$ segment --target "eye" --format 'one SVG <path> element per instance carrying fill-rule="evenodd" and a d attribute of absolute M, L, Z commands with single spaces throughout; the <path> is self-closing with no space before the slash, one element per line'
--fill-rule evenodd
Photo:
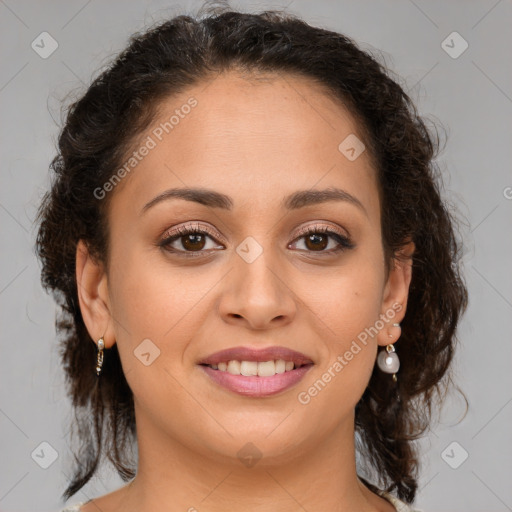
<path fill-rule="evenodd" d="M 164 237 L 157 245 L 164 248 L 167 251 L 175 253 L 182 253 L 187 257 L 197 257 L 192 253 L 203 253 L 215 247 L 207 247 L 208 239 L 215 241 L 215 235 L 209 228 L 195 224 L 196 225 L 181 226 L 169 232 L 169 236 L 164 235 Z M 289 247 L 297 243 L 296 241 L 304 238 L 306 251 L 332 254 L 356 247 L 349 238 L 342 233 L 328 227 L 315 225 L 304 228 L 299 231 L 299 235 Z M 325 248 L 329 246 L 330 239 L 335 240 L 334 249 L 325 251 Z M 221 249 L 223 246 L 216 246 Z"/>
<path fill-rule="evenodd" d="M 309 226 L 300 230 L 298 238 L 296 240 L 304 239 L 304 246 L 308 252 L 333 253 L 337 253 L 345 250 L 354 248 L 355 246 L 349 238 L 340 232 L 325 226 L 313 225 L 315 226 Z M 331 238 L 336 242 L 334 245 L 334 249 L 328 250 L 323 250 L 329 246 L 329 239 Z"/>
<path fill-rule="evenodd" d="M 183 252 L 187 253 L 204 252 L 205 247 L 207 244 L 207 238 L 215 240 L 214 235 L 208 228 L 204 227 L 201 228 L 199 224 L 191 226 L 181 226 L 172 231 L 169 236 L 164 236 L 164 238 L 158 245 L 168 251 L 173 252 Z M 182 249 L 177 248 L 172 246 L 177 242 L 179 242 L 175 245 L 181 246 Z M 191 256 L 189 253 L 187 256 Z"/>

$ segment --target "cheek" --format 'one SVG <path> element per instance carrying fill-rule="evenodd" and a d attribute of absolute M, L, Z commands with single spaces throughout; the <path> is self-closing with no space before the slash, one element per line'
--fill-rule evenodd
<path fill-rule="evenodd" d="M 332 289 L 330 297 L 319 309 L 322 321 L 316 325 L 328 325 L 329 329 L 322 329 L 323 350 L 321 356 L 321 362 L 315 369 L 315 373 L 297 390 L 297 402 L 308 409 L 308 417 L 321 417 L 323 423 L 321 427 L 326 433 L 337 425 L 341 419 L 350 415 L 366 389 L 374 367 L 377 353 L 377 343 L 373 337 L 375 333 L 372 329 L 379 317 L 380 309 L 380 295 L 374 282 L 367 275 L 358 281 L 345 280 L 346 285 L 353 284 L 358 286 L 357 291 L 348 287 Z M 368 287 L 362 284 L 368 278 Z"/>
<path fill-rule="evenodd" d="M 208 313 L 208 301 L 204 299 L 209 290 L 213 288 L 219 277 L 215 274 L 200 274 L 192 268 L 178 268 L 170 263 L 164 258 L 151 258 L 142 250 L 129 252 L 127 247 L 125 252 L 118 249 L 116 254 L 112 254 L 113 263 L 109 284 L 111 292 L 111 309 L 114 320 L 117 344 L 125 373 L 135 370 L 134 375 L 139 375 L 143 369 L 137 356 L 149 352 L 150 358 L 156 360 L 153 369 L 163 371 L 164 367 L 175 373 L 181 367 L 189 342 L 195 338 L 195 331 L 199 329 Z"/>
<path fill-rule="evenodd" d="M 204 292 L 198 285 L 193 272 L 177 268 L 163 258 L 155 258 L 157 249 L 143 247 L 139 248 L 119 245 L 112 257 L 113 262 L 110 286 L 112 291 L 113 311 L 119 321 L 126 325 L 126 330 L 119 332 L 121 336 L 129 334 L 132 343 L 136 343 L 140 337 L 153 337 L 156 343 L 160 343 L 175 330 L 180 328 L 183 319 L 195 303 L 199 302 Z"/>
<path fill-rule="evenodd" d="M 375 338 L 376 330 L 382 325 L 378 318 L 381 312 L 384 271 L 382 260 L 378 258 L 379 252 L 376 250 L 368 257 L 360 253 L 354 256 L 348 264 L 323 280 L 323 286 L 316 286 L 314 293 L 310 292 L 310 304 L 314 304 L 315 321 L 317 333 L 323 339 L 322 363 L 307 384 L 313 383 L 313 388 L 300 390 L 306 391 L 305 401 L 309 399 L 319 402 L 342 401 L 349 407 L 354 407 L 364 392 L 372 373 L 378 348 Z"/>
<path fill-rule="evenodd" d="M 384 283 L 384 268 L 382 260 L 378 260 L 379 250 L 366 252 L 361 250 L 352 254 L 345 264 L 322 277 L 322 285 L 317 281 L 309 293 L 310 300 L 315 306 L 320 318 L 331 328 L 330 334 L 342 344 L 356 335 L 362 330 L 375 322 L 381 312 L 382 298 Z"/>
<path fill-rule="evenodd" d="M 156 271 L 141 258 L 125 253 L 112 268 L 110 285 L 111 289 L 111 309 L 114 320 L 117 345 L 124 374 L 137 402 L 144 408 L 156 409 L 159 398 L 165 397 L 171 405 L 175 401 L 176 381 L 171 377 L 175 372 L 170 368 L 169 361 L 181 361 L 186 338 L 180 331 L 186 323 L 181 321 L 189 309 L 176 292 L 176 283 L 162 277 L 160 272 Z"/>

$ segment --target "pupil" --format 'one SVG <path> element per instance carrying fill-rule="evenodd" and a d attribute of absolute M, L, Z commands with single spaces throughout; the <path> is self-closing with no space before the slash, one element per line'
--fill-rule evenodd
<path fill-rule="evenodd" d="M 321 234 L 312 234 L 307 237 L 307 242 L 308 248 L 312 248 L 308 246 L 312 241 L 313 245 L 312 249 L 324 249 L 327 245 L 327 238 L 325 235 Z M 315 245 L 315 241 L 318 245 L 318 239 L 323 239 L 323 243 L 320 247 L 317 245 Z"/>
<path fill-rule="evenodd" d="M 186 249 L 202 249 L 204 245 L 204 240 L 200 241 L 203 236 L 202 234 L 190 234 L 185 237 L 183 244 Z M 195 245 L 199 243 L 199 246 Z"/>

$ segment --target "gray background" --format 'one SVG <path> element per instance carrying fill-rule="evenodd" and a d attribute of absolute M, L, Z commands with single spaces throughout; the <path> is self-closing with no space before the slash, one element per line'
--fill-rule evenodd
<path fill-rule="evenodd" d="M 459 330 L 460 348 L 455 361 L 455 378 L 469 400 L 469 412 L 464 418 L 465 402 L 454 392 L 447 402 L 440 421 L 421 443 L 424 463 L 416 505 L 426 511 L 512 511 L 512 373 L 510 369 L 512 361 L 512 273 L 509 266 L 512 243 L 510 232 L 512 211 L 511 138 L 512 91 L 510 62 L 512 7 L 511 0 L 459 1 L 430 1 L 422 0 L 372 1 L 287 0 L 283 2 L 231 2 L 246 11 L 285 7 L 313 24 L 340 31 L 356 39 L 366 50 L 381 51 L 388 66 L 402 77 L 402 83 L 427 118 L 441 122 L 448 132 L 448 144 L 438 159 L 444 174 L 445 196 L 451 199 L 469 222 L 461 227 L 466 244 L 464 266 L 471 302 Z M 33 221 L 37 204 L 48 185 L 48 165 L 55 151 L 61 103 L 69 92 L 80 92 L 112 54 L 123 48 L 129 35 L 160 19 L 196 8 L 200 2 L 155 2 L 78 0 L 45 2 L 0 0 L 0 28 L 1 76 L 0 82 L 1 142 L 0 238 L 2 259 L 0 267 L 1 341 L 0 432 L 0 511 L 58 511 L 71 462 L 67 441 L 71 409 L 66 397 L 54 333 L 55 306 L 39 285 L 40 269 L 33 250 L 35 232 Z M 69 502 L 77 502 L 112 491 L 123 483 L 107 466 Z M 45 30 L 59 43 L 56 51 L 44 60 L 30 45 Z M 452 58 L 440 44 L 455 30 L 470 46 L 457 58 Z M 461 48 L 461 40 L 448 41 L 454 52 Z M 51 462 L 52 448 L 59 457 L 45 470 L 40 466 Z"/>

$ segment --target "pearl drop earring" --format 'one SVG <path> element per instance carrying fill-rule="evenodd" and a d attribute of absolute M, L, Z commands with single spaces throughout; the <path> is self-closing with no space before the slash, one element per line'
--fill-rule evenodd
<path fill-rule="evenodd" d="M 393 378 L 394 382 L 397 382 L 396 372 L 398 372 L 400 366 L 400 362 L 398 356 L 396 352 L 393 344 L 387 344 L 385 351 L 381 351 L 378 355 L 377 359 L 377 363 L 380 370 L 386 373 L 393 374 Z M 400 327 L 400 324 L 394 322 L 393 326 Z M 391 337 L 393 336 L 389 335 Z"/>

